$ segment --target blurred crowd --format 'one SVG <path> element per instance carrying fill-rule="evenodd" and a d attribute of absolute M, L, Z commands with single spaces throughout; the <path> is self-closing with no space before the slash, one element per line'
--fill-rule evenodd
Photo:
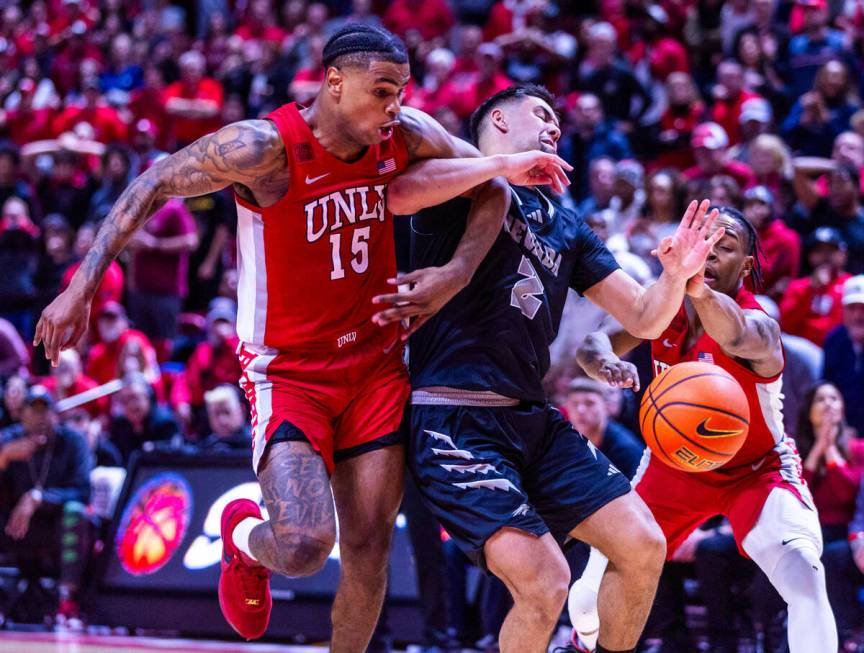
<path fill-rule="evenodd" d="M 329 34 L 348 23 L 382 24 L 404 38 L 411 54 L 412 76 L 404 101 L 431 114 L 454 134 L 465 136 L 468 117 L 484 98 L 516 82 L 541 82 L 557 95 L 563 131 L 558 150 L 574 167 L 565 201 L 581 214 L 633 276 L 647 284 L 660 272 L 651 250 L 674 229 L 688 200 L 702 197 L 741 209 L 761 235 L 762 305 L 781 322 L 787 358 L 783 387 L 786 430 L 796 438 L 823 523 L 829 591 L 843 636 L 851 643 L 862 618 L 860 594 L 864 573 L 864 386 L 864 0 L 333 0 L 325 3 L 302 0 L 0 0 L 0 382 L 0 557 L 31 554 L 38 544 L 62 547 L 59 616 L 78 617 L 77 595 L 100 530 L 89 498 L 92 468 L 123 468 L 138 449 L 190 447 L 249 455 L 248 410 L 237 386 L 235 215 L 230 191 L 166 203 L 108 270 L 94 302 L 87 336 L 51 369 L 31 343 L 38 314 L 66 285 L 93 241 L 100 224 L 129 181 L 164 155 L 229 122 L 262 116 L 286 102 L 309 103 L 323 81 L 322 48 Z M 729 623 L 744 631 L 758 618 L 740 614 L 738 585 L 759 586 L 758 575 L 737 553 L 723 522 L 698 530 L 671 562 L 648 632 L 663 651 L 689 651 L 683 605 L 694 577 L 707 609 L 707 631 L 715 651 L 734 651 Z M 624 469 L 634 469 L 642 444 L 634 418 L 639 398 L 606 390 L 581 377 L 573 355 L 583 336 L 603 323 L 604 316 L 575 294 L 568 303 L 548 382 L 551 394 L 577 427 Z M 427 610 L 429 638 L 442 646 L 495 633 L 508 599 L 493 587 L 480 595 L 483 628 L 472 628 L 449 592 L 448 609 Z M 70 409 L 66 399 L 120 378 L 120 390 Z M 651 377 L 646 353 L 635 353 L 644 380 Z"/>

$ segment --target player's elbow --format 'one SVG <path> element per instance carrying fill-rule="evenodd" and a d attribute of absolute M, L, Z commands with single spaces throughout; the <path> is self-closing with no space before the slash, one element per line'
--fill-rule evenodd
<path fill-rule="evenodd" d="M 391 213 L 395 215 L 411 215 L 417 212 L 423 208 L 416 200 L 416 192 L 412 192 L 412 189 L 417 189 L 415 183 L 410 179 L 410 175 L 403 175 L 392 180 L 388 186 L 387 193 L 387 206 Z"/>
<path fill-rule="evenodd" d="M 624 325 L 626 330 L 635 337 L 642 340 L 654 340 L 660 338 L 666 327 L 658 324 L 645 324 L 641 322 L 630 325 Z"/>

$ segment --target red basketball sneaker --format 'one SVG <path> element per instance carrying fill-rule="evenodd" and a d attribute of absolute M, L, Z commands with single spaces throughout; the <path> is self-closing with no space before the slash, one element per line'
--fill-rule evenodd
<path fill-rule="evenodd" d="M 269 586 L 270 571 L 247 556 L 236 547 L 232 538 L 234 528 L 245 518 L 250 517 L 261 519 L 260 507 L 254 502 L 247 499 L 239 499 L 229 502 L 223 511 L 221 519 L 221 533 L 223 548 L 221 563 L 221 573 L 218 589 L 219 601 L 222 612 L 228 622 L 237 633 L 248 640 L 260 638 L 264 633 L 268 625 L 272 606 L 272 599 Z"/>

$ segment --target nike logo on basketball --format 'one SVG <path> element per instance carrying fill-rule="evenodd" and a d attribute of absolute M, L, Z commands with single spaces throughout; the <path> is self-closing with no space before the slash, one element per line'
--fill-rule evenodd
<path fill-rule="evenodd" d="M 669 342 L 668 338 L 664 338 L 662 342 L 663 345 L 667 348 L 672 348 L 676 346 L 675 343 Z"/>
<path fill-rule="evenodd" d="M 308 185 L 312 184 L 318 181 L 331 174 L 332 173 L 328 172 L 321 175 L 314 177 L 311 178 L 307 175 L 305 179 L 305 183 Z"/>
<path fill-rule="evenodd" d="M 784 546 L 795 540 L 806 539 L 802 537 L 794 537 L 796 538 L 791 538 L 787 540 L 783 540 L 781 544 Z"/>
<path fill-rule="evenodd" d="M 742 429 L 727 431 L 729 430 L 718 430 L 710 429 L 707 425 L 710 418 L 706 418 L 696 426 L 696 432 L 697 434 L 703 437 L 727 437 L 737 435 L 741 433 Z"/>

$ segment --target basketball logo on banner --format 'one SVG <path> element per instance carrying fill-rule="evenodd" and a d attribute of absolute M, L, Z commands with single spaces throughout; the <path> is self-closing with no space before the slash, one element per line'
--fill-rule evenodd
<path fill-rule="evenodd" d="M 151 574 L 159 570 L 168 562 L 179 547 L 187 531 L 192 513 L 192 492 L 187 482 L 180 474 L 166 473 L 155 476 L 139 489 L 127 504 L 120 522 L 116 542 L 118 557 L 124 569 L 129 573 L 137 576 Z"/>

